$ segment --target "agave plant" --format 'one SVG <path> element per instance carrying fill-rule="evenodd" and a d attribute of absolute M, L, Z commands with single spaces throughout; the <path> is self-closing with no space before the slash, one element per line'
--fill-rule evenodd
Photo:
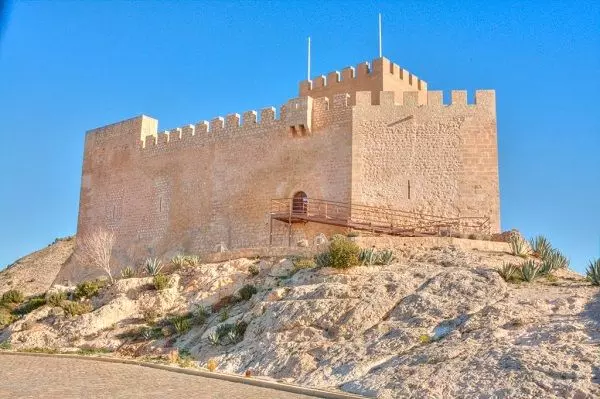
<path fill-rule="evenodd" d="M 155 258 L 147 258 L 145 264 L 145 270 L 147 274 L 151 276 L 155 276 L 159 274 L 161 271 L 163 267 L 162 263 L 159 259 Z"/>
<path fill-rule="evenodd" d="M 181 268 L 185 266 L 186 264 L 186 257 L 182 255 L 176 255 L 171 259 L 171 263 L 177 268 Z"/>
<path fill-rule="evenodd" d="M 600 286 L 600 259 L 596 259 L 596 260 L 590 262 L 586 271 L 586 277 L 592 284 L 593 285 Z"/>
<path fill-rule="evenodd" d="M 509 242 L 511 247 L 511 251 L 513 255 L 517 256 L 526 257 L 529 253 L 529 249 L 528 249 L 526 241 L 524 239 L 517 235 L 512 235 Z"/>
<path fill-rule="evenodd" d="M 392 263 L 395 259 L 394 255 L 392 250 L 390 250 L 386 249 L 379 252 L 378 255 L 377 263 L 383 265 L 388 265 Z"/>
<path fill-rule="evenodd" d="M 128 266 L 121 270 L 121 275 L 123 279 L 131 278 L 135 276 L 135 270 L 130 266 Z"/>
<path fill-rule="evenodd" d="M 374 248 L 370 248 L 366 249 L 362 249 L 359 255 L 359 260 L 361 265 L 366 265 L 370 266 L 374 264 L 377 260 L 377 256 L 376 252 Z"/>
<path fill-rule="evenodd" d="M 524 280 L 528 282 L 530 282 L 534 280 L 539 274 L 540 268 L 541 267 L 532 260 L 531 260 L 524 262 L 521 266 L 521 274 Z"/>
<path fill-rule="evenodd" d="M 237 332 L 234 328 L 234 330 L 229 331 L 227 335 L 227 339 L 230 341 L 228 342 L 234 344 L 238 342 L 239 342 L 239 337 Z"/>
<path fill-rule="evenodd" d="M 217 332 L 215 330 L 208 335 L 208 340 L 211 344 L 215 346 L 220 344 L 220 338 Z"/>
<path fill-rule="evenodd" d="M 544 260 L 553 252 L 553 248 L 548 239 L 543 236 L 539 235 L 531 239 L 529 243 L 531 248 L 533 252 L 533 255 L 543 260 Z"/>
<path fill-rule="evenodd" d="M 500 275 L 505 281 L 509 281 L 514 278 L 518 276 L 519 268 L 518 266 L 511 263 L 508 263 L 503 265 L 501 269 L 498 271 Z"/>

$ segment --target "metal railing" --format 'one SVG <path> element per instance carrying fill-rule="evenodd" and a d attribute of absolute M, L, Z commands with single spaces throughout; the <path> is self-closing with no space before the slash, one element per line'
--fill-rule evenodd
<path fill-rule="evenodd" d="M 350 228 L 394 235 L 449 235 L 455 233 L 473 233 L 490 234 L 490 221 L 488 217 L 456 217 L 452 218 L 401 210 L 317 199 L 281 198 L 283 199 L 271 199 L 271 218 L 292 224 L 297 222 L 308 221 L 346 227 Z"/>

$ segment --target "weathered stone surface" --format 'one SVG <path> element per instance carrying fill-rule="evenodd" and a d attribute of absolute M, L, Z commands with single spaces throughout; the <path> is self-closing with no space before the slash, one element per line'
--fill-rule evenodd
<path fill-rule="evenodd" d="M 430 247 L 409 246 L 397 251 L 398 261 L 388 266 L 357 267 L 343 272 L 330 269 L 304 269 L 289 275 L 277 272 L 292 262 L 276 259 L 262 259 L 260 276 L 251 276 L 247 266 L 255 261 L 246 259 L 183 268 L 173 277 L 174 287 L 162 292 L 147 289 L 148 278 L 122 280 L 105 290 L 97 299 L 98 310 L 72 319 L 44 306 L 4 330 L 0 338 L 9 340 L 15 348 L 46 346 L 62 348 L 85 347 L 109 348 L 130 356 L 169 356 L 175 347 L 188 350 L 201 365 L 214 358 L 220 371 L 240 373 L 252 368 L 254 374 L 316 387 L 333 388 L 383 398 L 410 397 L 499 397 L 522 398 L 555 397 L 598 397 L 600 393 L 598 376 L 600 331 L 600 289 L 591 286 L 580 276 L 568 270 L 559 270 L 554 281 L 543 278 L 531 283 L 507 284 L 496 271 L 506 262 L 517 262 L 521 259 L 502 252 L 462 249 L 453 246 Z M 230 304 L 226 316 L 221 313 L 209 315 L 206 324 L 193 326 L 187 333 L 140 342 L 127 340 L 120 334 L 145 325 L 141 313 L 149 306 L 164 314 L 181 314 L 194 309 L 196 304 L 215 305 L 246 284 L 253 284 L 260 290 L 249 300 Z M 221 325 L 248 322 L 243 340 L 237 343 L 210 344 L 209 338 Z"/>

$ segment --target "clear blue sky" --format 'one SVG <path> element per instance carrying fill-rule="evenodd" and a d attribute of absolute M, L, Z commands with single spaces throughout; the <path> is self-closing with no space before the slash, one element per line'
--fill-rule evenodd
<path fill-rule="evenodd" d="M 305 77 L 305 44 L 307 35 L 313 36 L 313 73 L 325 73 L 377 57 L 377 12 L 384 14 L 384 55 L 427 81 L 430 89 L 495 89 L 497 94 L 502 224 L 505 229 L 518 228 L 529 237 L 542 232 L 569 256 L 575 269 L 582 272 L 589 259 L 600 254 L 600 8 L 597 1 L 533 2 L 483 1 L 478 4 L 463 1 L 325 2 L 238 3 L 196 2 L 11 2 L 4 19 L 0 47 L 0 188 L 0 267 L 51 242 L 56 237 L 75 234 L 77 217 L 84 131 L 143 113 L 158 118 L 162 130 L 229 113 L 281 104 L 297 94 L 297 82 Z"/>

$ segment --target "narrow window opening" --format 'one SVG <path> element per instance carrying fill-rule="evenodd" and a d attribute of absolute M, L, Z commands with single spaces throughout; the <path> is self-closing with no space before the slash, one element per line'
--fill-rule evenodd
<path fill-rule="evenodd" d="M 159 201 L 159 212 L 162 212 L 162 198 L 160 198 Z"/>
<path fill-rule="evenodd" d="M 297 133 L 296 132 L 296 128 L 295 126 L 291 126 L 290 129 L 290 131 L 291 135 L 295 137 Z"/>
<path fill-rule="evenodd" d="M 408 199 L 411 199 L 411 185 L 410 180 L 408 180 L 407 189 Z"/>

